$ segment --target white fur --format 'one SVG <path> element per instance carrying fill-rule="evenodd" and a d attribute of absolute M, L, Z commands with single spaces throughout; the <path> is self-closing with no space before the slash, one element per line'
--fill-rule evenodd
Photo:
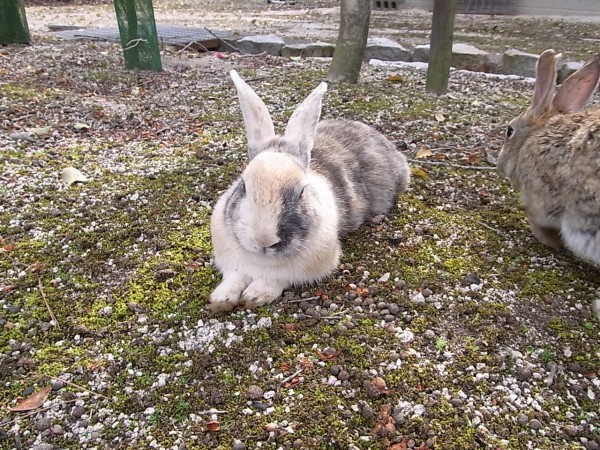
<path fill-rule="evenodd" d="M 311 230 L 304 244 L 304 249 L 300 254 L 285 258 L 273 258 L 268 255 L 254 252 L 239 246 L 235 237 L 224 222 L 225 206 L 228 197 L 227 193 L 221 197 L 214 209 L 211 221 L 211 231 L 216 265 L 223 274 L 223 281 L 211 295 L 212 310 L 228 310 L 237 305 L 241 296 L 246 302 L 247 306 L 258 306 L 269 302 L 280 296 L 283 290 L 290 285 L 314 282 L 324 278 L 337 266 L 341 252 L 341 247 L 338 236 L 338 220 L 335 200 L 328 181 L 319 175 L 310 173 L 307 178 L 319 196 L 320 209 L 316 211 L 319 226 Z M 269 291 L 264 286 L 272 286 Z"/>
<path fill-rule="evenodd" d="M 239 211 L 234 223 L 226 223 L 226 204 L 236 188 L 235 184 L 220 198 L 215 207 L 211 219 L 212 240 L 216 266 L 223 274 L 223 281 L 210 296 L 212 311 L 232 310 L 240 301 L 250 308 L 268 303 L 280 296 L 285 288 L 291 285 L 317 281 L 328 275 L 337 265 L 341 252 L 338 234 L 338 215 L 335 198 L 329 181 L 322 176 L 309 170 L 308 165 L 321 109 L 321 102 L 327 86 L 322 82 L 295 110 L 287 126 L 284 138 L 293 144 L 293 155 L 264 150 L 267 143 L 275 137 L 272 121 L 265 105 L 255 93 L 233 70 L 231 76 L 237 89 L 248 139 L 249 155 L 250 162 L 243 175 L 248 194 L 239 205 Z M 278 243 L 277 228 L 278 216 L 283 204 L 279 189 L 293 182 L 308 185 L 310 190 L 305 194 L 313 206 L 313 226 L 304 240 L 292 243 L 296 246 L 289 256 L 277 255 L 269 246 Z"/>

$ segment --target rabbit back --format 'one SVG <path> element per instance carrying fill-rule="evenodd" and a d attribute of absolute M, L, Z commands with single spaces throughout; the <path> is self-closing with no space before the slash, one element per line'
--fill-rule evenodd
<path fill-rule="evenodd" d="M 324 120 L 318 124 L 310 165 L 310 169 L 328 179 L 332 187 L 337 205 L 339 221 L 338 228 L 341 236 L 357 229 L 367 218 L 386 213 L 393 206 L 396 196 L 407 188 L 410 176 L 410 171 L 406 158 L 392 143 L 376 130 L 360 122 L 343 120 Z"/>
<path fill-rule="evenodd" d="M 516 171 L 516 177 L 520 186 L 523 201 L 527 208 L 530 219 L 539 225 L 559 230 L 566 245 L 577 255 L 600 264 L 600 109 L 592 109 L 583 112 L 554 116 L 530 135 L 523 145 L 524 150 L 520 153 Z"/>

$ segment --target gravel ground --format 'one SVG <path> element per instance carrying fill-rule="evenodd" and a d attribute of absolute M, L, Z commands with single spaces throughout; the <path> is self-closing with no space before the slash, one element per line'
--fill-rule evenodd
<path fill-rule="evenodd" d="M 164 54 L 164 73 L 137 73 L 124 70 L 119 47 L 109 43 L 62 42 L 37 33 L 34 47 L 10 46 L 0 52 L 0 448 L 69 449 L 117 448 L 212 449 L 594 449 L 599 449 L 600 328 L 590 312 L 590 301 L 597 295 L 599 270 L 565 253 L 556 253 L 536 243 L 528 228 L 515 191 L 496 175 L 492 162 L 502 143 L 504 124 L 529 100 L 532 81 L 453 71 L 449 96 L 434 98 L 424 92 L 425 71 L 414 67 L 364 66 L 359 86 L 329 86 L 322 116 L 358 119 L 379 128 L 410 158 L 414 171 L 412 187 L 386 217 L 377 217 L 346 239 L 340 268 L 322 284 L 287 291 L 282 300 L 254 311 L 212 316 L 206 309 L 207 297 L 220 278 L 212 266 L 208 218 L 215 200 L 241 170 L 245 160 L 241 115 L 227 71 L 235 67 L 266 101 L 280 130 L 294 107 L 325 76 L 329 62 L 229 55 L 219 60 L 212 54 Z M 46 389 L 33 412 L 11 412 L 18 398 Z M 89 181 L 66 186 L 61 180 L 61 170 L 71 166 L 80 170 Z M 575 25 L 564 33 L 580 36 Z"/>

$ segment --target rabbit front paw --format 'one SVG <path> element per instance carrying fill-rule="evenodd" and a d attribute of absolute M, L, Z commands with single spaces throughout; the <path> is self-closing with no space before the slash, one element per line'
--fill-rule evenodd
<path fill-rule="evenodd" d="M 271 302 L 281 296 L 282 292 L 286 285 L 274 280 L 266 280 L 258 279 L 253 281 L 243 292 L 241 297 L 247 309 L 253 309 Z"/>
<path fill-rule="evenodd" d="M 223 280 L 215 290 L 211 293 L 209 309 L 214 313 L 231 311 L 240 303 L 240 299 L 242 292 L 249 285 L 250 281 L 248 277 L 235 273 L 224 275 Z"/>

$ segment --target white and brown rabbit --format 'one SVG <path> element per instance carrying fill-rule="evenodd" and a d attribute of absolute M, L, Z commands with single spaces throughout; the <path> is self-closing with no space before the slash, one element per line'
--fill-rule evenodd
<path fill-rule="evenodd" d="M 294 111 L 282 136 L 275 134 L 273 122 L 264 103 L 234 70 L 230 74 L 237 89 L 247 135 L 249 163 L 241 175 L 217 202 L 210 220 L 215 264 L 223 274 L 223 280 L 210 296 L 211 311 L 228 311 L 240 305 L 251 308 L 266 304 L 279 297 L 286 287 L 320 280 L 330 274 L 337 265 L 341 253 L 340 236 L 357 229 L 367 218 L 387 212 L 393 206 L 397 194 L 405 190 L 409 182 L 410 172 L 405 156 L 396 150 L 395 146 L 377 131 L 359 122 L 336 120 L 319 121 L 322 99 L 328 86 L 322 82 Z"/>
<path fill-rule="evenodd" d="M 579 257 L 600 265 L 600 108 L 582 110 L 596 90 L 600 76 L 600 54 L 586 64 L 573 74 L 556 90 L 557 59 L 561 56 L 550 49 L 541 54 L 537 64 L 534 94 L 532 102 L 527 109 L 509 123 L 506 133 L 506 138 L 498 159 L 498 171 L 510 179 L 515 188 L 520 189 L 532 232 L 539 241 L 554 248 L 560 248 L 563 244 Z M 593 307 L 598 308 L 600 304 L 596 301 Z"/>

